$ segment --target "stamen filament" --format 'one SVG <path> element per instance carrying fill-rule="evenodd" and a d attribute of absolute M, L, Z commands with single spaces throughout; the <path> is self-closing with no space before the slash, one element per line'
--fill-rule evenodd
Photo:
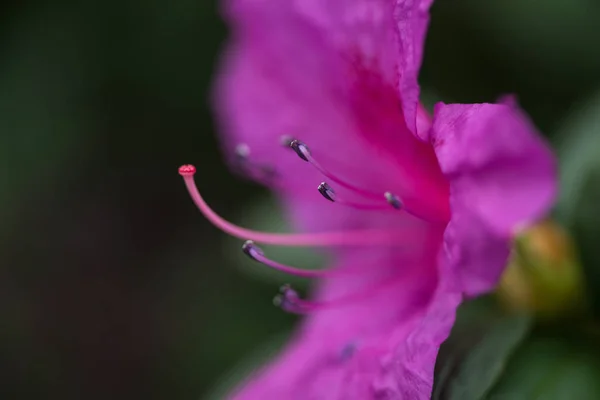
<path fill-rule="evenodd" d="M 382 194 L 358 187 L 338 177 L 329 171 L 314 159 L 310 150 L 306 144 L 295 139 L 288 143 L 289 145 L 301 159 L 308 162 L 312 165 L 323 175 L 334 182 L 345 188 L 372 199 L 381 200 Z M 397 209 L 403 209 L 411 215 L 422 220 L 433 223 L 448 223 L 447 217 L 441 218 L 435 218 L 415 212 L 405 206 L 398 196 L 390 192 L 385 192 L 383 195 L 388 204 Z M 367 210 L 380 209 L 377 207 L 359 204 L 349 204 L 346 201 L 345 203 L 359 209 Z M 336 202 L 343 203 L 336 200 Z"/>
<path fill-rule="evenodd" d="M 249 239 L 242 247 L 243 252 L 252 259 L 266 266 L 290 275 L 307 278 L 317 278 L 327 276 L 333 276 L 342 274 L 342 273 L 329 270 L 305 270 L 282 264 L 270 259 L 265 256 L 263 251 Z"/>
<path fill-rule="evenodd" d="M 349 245 L 356 246 L 370 246 L 375 245 L 394 246 L 407 243 L 401 240 L 402 230 L 366 229 L 298 234 L 288 233 L 277 233 L 256 231 L 237 226 L 218 215 L 204 200 L 200 194 L 193 178 L 196 171 L 195 167 L 191 165 L 185 165 L 179 168 L 179 173 L 183 177 L 188 193 L 200 211 L 213 225 L 232 236 L 242 239 L 247 239 L 266 244 L 303 247 L 311 246 L 320 247 L 343 246 Z"/>
<path fill-rule="evenodd" d="M 348 306 L 369 298 L 383 290 L 397 284 L 400 279 L 404 278 L 403 274 L 391 279 L 388 278 L 367 287 L 352 294 L 327 301 L 310 301 L 302 299 L 294 289 L 289 285 L 285 285 L 280 288 L 281 293 L 274 298 L 274 304 L 280 307 L 285 311 L 297 314 L 305 314 L 330 308 Z"/>
<path fill-rule="evenodd" d="M 366 204 L 348 201 L 343 199 L 338 199 L 335 203 L 349 207 L 362 210 L 381 211 L 395 211 L 388 206 L 377 204 Z"/>
<path fill-rule="evenodd" d="M 329 171 L 314 159 L 308 147 L 303 143 L 297 140 L 291 140 L 290 146 L 300 158 L 308 162 L 312 165 L 323 175 L 327 178 L 345 188 L 370 198 L 381 200 L 382 194 L 364 189 L 356 186 L 338 177 Z"/>
<path fill-rule="evenodd" d="M 401 209 L 401 204 L 398 198 L 386 191 L 384 198 L 380 200 L 385 200 L 387 204 L 368 204 L 355 202 L 340 198 L 331 186 L 325 182 L 321 182 L 317 188 L 320 194 L 326 199 L 332 202 L 361 210 L 368 210 L 389 211 L 392 207 L 397 210 Z M 395 202 L 391 201 L 395 199 Z"/>

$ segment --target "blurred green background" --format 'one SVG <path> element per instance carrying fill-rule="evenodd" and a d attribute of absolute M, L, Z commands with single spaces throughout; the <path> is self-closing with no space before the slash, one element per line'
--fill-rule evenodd
<path fill-rule="evenodd" d="M 257 354 L 255 349 L 276 347 L 296 319 L 273 307 L 270 300 L 286 277 L 265 272 L 239 254 L 239 242 L 225 237 L 205 221 L 188 198 L 176 169 L 183 162 L 199 166 L 198 182 L 210 204 L 227 218 L 258 228 L 283 228 L 265 191 L 231 174 L 223 163 L 210 110 L 209 89 L 217 58 L 227 35 L 214 0 L 12 1 L 0 5 L 0 218 L 0 398 L 125 399 L 200 399 L 225 386 L 237 366 Z M 593 310 L 600 310 L 600 89 L 600 2 L 593 0 L 438 0 L 434 7 L 421 79 L 428 104 L 435 100 L 467 102 L 493 101 L 500 94 L 513 92 L 560 153 L 563 191 L 555 216 L 572 231 L 580 249 Z M 514 379 L 524 379 L 518 370 L 568 363 L 567 376 L 574 376 L 568 390 L 576 399 L 595 398 L 598 373 L 597 362 L 578 337 L 548 327 L 540 334 L 532 333 L 510 362 L 508 382 L 492 380 L 501 389 L 489 398 L 514 399 Z M 272 256 L 306 266 L 319 264 L 313 255 L 283 251 Z M 565 375 L 553 369 L 526 379 L 555 384 Z M 534 392 L 544 399 L 552 399 L 562 386 L 545 394 L 539 383 Z M 453 398 L 449 388 L 438 398 Z M 522 322 L 518 320 L 516 337 L 521 337 Z"/>

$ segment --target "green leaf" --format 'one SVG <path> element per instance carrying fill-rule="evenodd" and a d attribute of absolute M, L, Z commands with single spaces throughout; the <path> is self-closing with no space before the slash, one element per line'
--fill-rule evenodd
<path fill-rule="evenodd" d="M 597 309 L 600 303 L 600 248 L 597 244 L 597 238 L 600 234 L 600 215 L 597 208 L 600 203 L 600 92 L 580 107 L 566 119 L 557 133 L 562 140 L 558 143 L 558 152 L 561 166 L 560 171 L 561 191 L 557 209 L 557 215 L 560 221 L 573 232 L 581 254 L 583 265 L 590 291 L 597 295 L 592 300 Z"/>
<path fill-rule="evenodd" d="M 521 341 L 525 338 L 531 328 L 531 320 L 528 316 L 510 315 L 503 315 L 498 312 L 489 301 L 483 303 L 480 299 L 474 303 L 461 307 L 457 316 L 457 320 L 450 337 L 442 346 L 436 367 L 436 374 L 432 399 L 436 400 L 470 400 L 483 399 L 487 392 L 499 379 L 505 368 L 507 360 Z"/>
<path fill-rule="evenodd" d="M 561 190 L 558 211 L 562 219 L 569 221 L 574 219 L 578 211 L 578 204 L 583 196 L 586 183 L 589 174 L 600 169 L 600 160 L 598 156 L 600 152 L 600 92 L 598 94 L 580 107 L 565 120 L 557 133 L 560 138 L 558 145 L 558 151 L 560 160 Z"/>
<path fill-rule="evenodd" d="M 590 39 L 597 37 L 597 28 L 600 17 L 600 7 L 587 0 L 547 0 L 543 2 L 536 0 L 458 0 L 445 4 L 441 2 L 436 6 L 455 17 L 453 23 L 462 22 L 471 33 L 477 33 L 477 39 L 488 46 L 487 52 L 492 54 L 500 65 L 514 73 L 516 78 L 541 88 L 551 85 L 553 92 L 569 93 L 581 86 L 598 80 L 597 72 L 600 65 L 600 47 L 588 45 Z"/>
<path fill-rule="evenodd" d="M 591 400 L 600 398 L 600 364 L 591 344 L 573 341 L 563 338 L 542 336 L 532 338 L 525 343 L 510 361 L 502 378 L 490 393 L 487 399 L 492 400 L 557 400 L 564 399 Z"/>

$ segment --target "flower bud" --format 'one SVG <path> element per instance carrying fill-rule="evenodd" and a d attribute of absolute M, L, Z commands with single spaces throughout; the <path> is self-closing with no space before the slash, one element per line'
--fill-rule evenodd
<path fill-rule="evenodd" d="M 554 318 L 580 310 L 583 306 L 584 290 L 582 272 L 573 241 L 566 231 L 553 221 L 547 220 L 527 228 L 516 237 L 508 266 L 503 275 L 498 290 L 498 295 L 502 303 L 510 309 L 531 312 L 543 318 Z"/>

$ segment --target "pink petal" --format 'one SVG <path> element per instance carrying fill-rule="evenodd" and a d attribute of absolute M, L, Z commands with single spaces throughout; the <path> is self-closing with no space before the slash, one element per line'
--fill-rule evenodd
<path fill-rule="evenodd" d="M 407 2 L 398 7 L 396 15 L 415 19 L 414 23 L 397 18 L 401 30 L 397 33 L 393 18 L 393 4 L 384 0 L 321 2 L 311 0 L 274 2 L 244 0 L 232 2 L 227 14 L 234 24 L 233 41 L 225 58 L 216 87 L 216 104 L 228 154 L 233 154 L 233 147 L 242 142 L 250 147 L 252 163 L 274 167 L 287 190 L 278 191 L 302 214 L 296 217 L 306 229 L 337 229 L 343 220 L 345 227 L 363 226 L 369 217 L 392 223 L 396 217 L 387 219 L 328 204 L 316 191 L 317 184 L 326 179 L 280 144 L 280 136 L 290 135 L 305 142 L 318 160 L 337 175 L 355 185 L 379 193 L 389 191 L 426 210 L 445 210 L 447 190 L 431 148 L 411 134 L 406 125 L 403 107 L 416 112 L 418 89 L 415 75 L 421 58 L 422 37 L 426 22 L 425 2 Z M 414 104 L 401 104 L 397 86 L 414 87 L 409 97 Z M 347 199 L 361 201 L 352 192 L 346 193 L 336 187 Z M 406 52 L 406 56 L 397 53 L 399 43 Z M 416 114 L 410 118 L 414 129 Z M 409 45 L 409 39 L 417 42 Z"/>
<path fill-rule="evenodd" d="M 429 9 L 433 0 L 396 0 L 395 20 L 397 24 L 400 61 L 398 68 L 399 78 L 399 89 L 402 99 L 402 103 L 407 125 L 411 131 L 421 138 L 425 139 L 417 129 L 417 124 L 420 88 L 417 83 L 418 75 L 422 60 L 426 32 L 429 22 Z"/>
<path fill-rule="evenodd" d="M 239 400 L 250 400 L 284 398 L 289 399 L 314 399 L 339 400 L 393 398 L 427 399 L 430 393 L 436 356 L 439 345 L 446 337 L 452 325 L 458 297 L 440 291 L 432 297 L 438 282 L 435 269 L 435 248 L 413 259 L 397 252 L 365 254 L 359 251 L 348 255 L 342 262 L 356 266 L 357 261 L 364 262 L 362 273 L 347 279 L 338 278 L 323 282 L 316 296 L 321 301 L 331 300 L 356 292 L 382 280 L 390 272 L 397 279 L 365 300 L 318 312 L 308 318 L 287 347 L 272 363 L 246 381 L 231 398 Z M 348 264 L 339 267 L 348 270 Z"/>
<path fill-rule="evenodd" d="M 542 217 L 552 205 L 556 192 L 556 166 L 551 151 L 530 122 L 515 106 L 502 104 L 446 105 L 440 102 L 435 109 L 431 135 L 442 170 L 450 183 L 452 217 L 445 236 L 447 262 L 454 265 L 466 293 L 473 295 L 490 290 L 496 282 L 506 262 L 509 249 L 509 241 L 515 229 Z"/>
<path fill-rule="evenodd" d="M 449 335 L 455 320 L 456 311 L 462 300 L 462 295 L 446 287 L 446 284 L 440 284 L 434 296 L 426 310 L 405 340 L 403 345 L 399 346 L 393 357 L 394 362 L 381 379 L 380 390 L 388 390 L 391 396 L 387 397 L 393 399 L 406 399 L 425 400 L 430 399 L 433 386 L 434 369 L 439 348 Z M 396 393 L 394 387 L 398 388 Z"/>

